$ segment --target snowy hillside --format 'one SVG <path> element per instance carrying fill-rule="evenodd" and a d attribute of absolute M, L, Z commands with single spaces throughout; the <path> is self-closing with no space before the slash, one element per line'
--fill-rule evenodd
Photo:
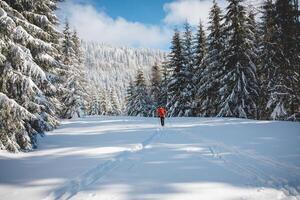
<path fill-rule="evenodd" d="M 115 90 L 119 101 L 122 106 L 124 106 L 124 101 L 127 87 L 130 81 L 134 79 L 135 76 L 138 69 L 140 69 L 145 73 L 145 77 L 149 80 L 151 67 L 156 63 L 161 63 L 166 55 L 167 54 L 159 50 L 145 49 L 139 49 L 124 47 L 116 47 L 102 44 L 87 42 L 82 43 L 82 48 L 84 55 L 85 59 L 84 63 L 87 68 L 87 79 L 100 90 L 108 93 L 109 94 L 111 90 Z"/>
<path fill-rule="evenodd" d="M 81 199 L 90 200 L 140 200 L 144 199 L 171 200 L 197 200 L 201 199 L 210 200 L 254 199 L 271 200 L 279 199 L 286 200 L 300 199 L 300 123 L 246 120 L 230 118 L 168 118 L 166 128 L 159 128 L 158 118 L 118 117 L 91 117 L 81 119 L 64 121 L 59 129 L 48 133 L 46 137 L 40 141 L 40 150 L 27 153 L 11 154 L 1 151 L 0 156 L 0 199 L 26 199 L 37 200 L 68 199 L 77 200 Z"/>

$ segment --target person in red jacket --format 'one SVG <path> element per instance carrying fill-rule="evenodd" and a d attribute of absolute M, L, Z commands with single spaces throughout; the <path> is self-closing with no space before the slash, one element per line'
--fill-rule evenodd
<path fill-rule="evenodd" d="M 167 112 L 165 108 L 161 107 L 160 106 L 157 110 L 157 113 L 160 118 L 161 121 L 161 125 L 164 126 L 164 120 L 166 116 Z"/>

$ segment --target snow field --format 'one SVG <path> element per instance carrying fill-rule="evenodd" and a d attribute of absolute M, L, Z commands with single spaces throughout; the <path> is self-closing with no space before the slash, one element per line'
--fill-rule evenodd
<path fill-rule="evenodd" d="M 124 117 L 87 117 L 87 118 L 64 121 L 62 126 L 57 130 L 48 133 L 46 137 L 40 140 L 40 149 L 30 153 L 10 154 L 1 151 L 0 164 L 2 169 L 0 173 L 0 199 L 41 199 L 50 200 L 54 199 L 91 200 L 95 199 L 124 200 L 157 199 L 176 200 L 189 199 L 193 200 L 200 199 L 276 199 L 289 200 L 300 199 L 300 140 L 300 123 L 245 120 L 226 118 L 175 118 L 167 119 L 166 127 L 160 128 L 158 119 L 152 118 Z"/>

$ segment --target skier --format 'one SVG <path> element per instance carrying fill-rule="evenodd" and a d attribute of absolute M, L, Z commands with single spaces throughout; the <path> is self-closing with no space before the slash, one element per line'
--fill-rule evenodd
<path fill-rule="evenodd" d="M 161 124 L 161 126 L 164 126 L 164 120 L 166 116 L 166 114 L 167 112 L 165 108 L 161 107 L 160 106 L 157 110 L 157 113 L 160 118 Z"/>

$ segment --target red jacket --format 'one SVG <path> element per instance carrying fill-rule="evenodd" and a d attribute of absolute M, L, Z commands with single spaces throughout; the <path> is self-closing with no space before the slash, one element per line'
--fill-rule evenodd
<path fill-rule="evenodd" d="M 166 109 L 165 109 L 161 107 L 160 106 L 157 110 L 158 116 L 161 117 L 165 117 L 167 112 Z"/>

